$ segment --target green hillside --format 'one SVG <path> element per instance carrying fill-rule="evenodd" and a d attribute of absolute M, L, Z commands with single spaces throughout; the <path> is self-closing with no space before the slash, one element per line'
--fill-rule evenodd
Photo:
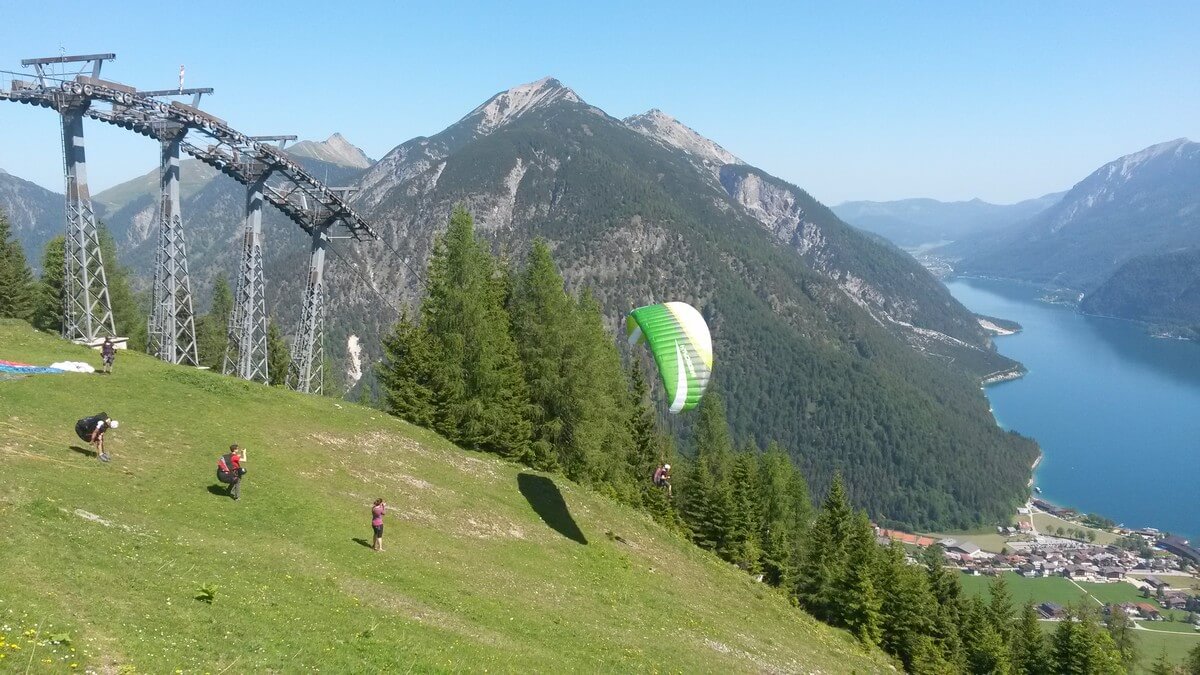
<path fill-rule="evenodd" d="M 788 604 L 784 597 L 654 524 L 649 518 L 557 477 L 530 473 L 489 456 L 465 452 L 431 434 L 366 407 L 276 390 L 121 352 L 114 376 L 64 374 L 0 380 L 0 671 L 58 672 L 91 667 L 112 672 L 170 672 L 546 670 L 716 672 L 743 671 L 875 672 L 889 669 L 883 654 L 865 651 L 844 632 L 827 628 Z M 14 321 L 0 321 L 0 359 L 37 363 L 97 357 Z M 104 465 L 82 452 L 71 428 L 75 419 L 101 410 L 123 422 L 108 443 L 114 461 Z M 240 503 L 214 491 L 214 460 L 231 441 L 249 448 L 248 473 Z M 390 502 L 384 554 L 370 551 L 369 504 L 378 495 Z M 204 586 L 214 593 L 211 603 L 196 599 Z"/>

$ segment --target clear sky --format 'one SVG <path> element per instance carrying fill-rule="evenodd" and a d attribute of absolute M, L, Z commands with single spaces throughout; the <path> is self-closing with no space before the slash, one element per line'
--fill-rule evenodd
<path fill-rule="evenodd" d="M 556 76 L 589 102 L 620 118 L 657 106 L 751 163 L 801 186 L 826 203 L 925 196 L 948 200 L 976 198 L 1005 203 L 1068 188 L 1104 163 L 1152 144 L 1184 136 L 1200 141 L 1200 2 L 705 3 L 601 2 L 490 3 L 412 2 L 121 1 L 117 2 L 8 3 L 1 15 L 0 69 L 20 70 L 20 58 L 113 51 L 119 59 L 105 66 L 105 77 L 144 88 L 175 87 L 180 63 L 187 66 L 187 86 L 213 86 L 217 93 L 203 106 L 249 134 L 290 133 L 317 140 L 339 131 L 376 159 L 412 136 L 434 134 L 498 91 L 548 75 Z M 4 103 L 0 108 L 0 169 L 62 191 L 60 143 L 56 116 L 44 109 Z M 150 140 L 93 122 L 87 128 L 93 189 L 107 187 L 154 168 L 157 148 Z"/>

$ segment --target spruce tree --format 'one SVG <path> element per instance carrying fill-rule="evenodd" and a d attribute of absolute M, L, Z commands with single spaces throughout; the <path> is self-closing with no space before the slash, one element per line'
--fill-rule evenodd
<path fill-rule="evenodd" d="M 269 384 L 273 386 L 283 386 L 286 382 L 291 360 L 290 348 L 276 322 L 273 318 L 268 321 L 267 343 L 268 371 Z"/>
<path fill-rule="evenodd" d="M 923 571 L 907 564 L 903 547 L 894 541 L 880 557 L 878 567 L 882 600 L 881 610 L 883 631 L 881 645 L 885 651 L 899 658 L 908 672 L 944 669 L 948 667 L 937 644 L 929 636 L 933 629 L 933 617 L 937 611 L 937 600 L 929 589 L 927 577 Z"/>
<path fill-rule="evenodd" d="M 758 449 L 751 443 L 735 455 L 731 475 L 731 491 L 732 503 L 729 542 L 730 561 L 754 575 L 761 571 L 762 548 L 760 538 L 760 531 L 763 518 L 763 506 L 760 500 L 758 465 Z"/>
<path fill-rule="evenodd" d="M 838 609 L 841 623 L 864 644 L 876 646 L 880 643 L 882 632 L 882 595 L 876 579 L 878 549 L 870 521 L 865 511 L 859 511 L 854 517 L 847 546 L 847 562 L 842 577 L 838 583 L 841 598 Z"/>
<path fill-rule="evenodd" d="M 11 236 L 11 226 L 4 212 L 0 209 L 0 318 L 12 318 L 31 321 L 35 310 L 37 295 L 33 276 L 20 243 Z"/>
<path fill-rule="evenodd" d="M 693 461 L 687 468 L 680 486 L 681 513 L 686 524 L 691 532 L 693 542 L 702 548 L 709 550 L 716 550 L 721 540 L 725 527 L 723 514 L 714 509 L 711 502 L 715 486 L 708 464 L 702 461 Z"/>
<path fill-rule="evenodd" d="M 570 441 L 581 410 L 580 404 L 572 398 L 570 378 L 577 376 L 573 367 L 581 365 L 576 348 L 578 336 L 573 331 L 574 306 L 564 287 L 564 281 L 556 268 L 546 241 L 539 239 L 534 242 L 524 270 L 514 282 L 509 303 L 514 337 L 530 393 L 530 407 L 533 437 L 532 442 L 534 465 L 544 470 L 551 470 L 565 464 L 569 476 L 578 479 L 584 471 L 584 460 L 576 455 Z"/>
<path fill-rule="evenodd" d="M 1167 655 L 1166 649 L 1163 648 L 1150 666 L 1148 671 L 1150 675 L 1173 675 L 1175 671 Z"/>
<path fill-rule="evenodd" d="M 836 623 L 838 603 L 841 599 L 838 584 L 845 576 L 847 561 L 847 549 L 852 520 L 852 514 L 841 476 L 839 472 L 834 478 L 827 496 L 822 505 L 808 538 L 803 557 L 800 578 L 799 598 L 814 615 L 824 620 L 832 620 Z"/>
<path fill-rule="evenodd" d="M 759 478 L 760 500 L 763 509 L 762 528 L 760 535 L 763 549 L 763 572 L 765 581 L 776 586 L 791 587 L 795 579 L 796 550 L 800 543 L 795 522 L 797 518 L 792 495 L 789 488 L 795 471 L 790 460 L 778 445 L 772 442 L 759 460 Z"/>
<path fill-rule="evenodd" d="M 430 385 L 441 404 L 436 411 L 435 428 L 456 443 L 469 448 L 488 451 L 520 461 L 529 461 L 532 426 L 529 417 L 528 392 L 504 303 L 508 282 L 505 276 L 497 273 L 495 262 L 484 243 L 475 236 L 472 216 L 461 206 L 454 209 L 448 229 L 435 246 L 427 279 L 428 293 L 421 307 L 421 324 L 435 343 L 439 361 L 435 363 Z"/>
<path fill-rule="evenodd" d="M 1188 652 L 1183 665 L 1184 672 L 1188 675 L 1200 675 L 1200 642 Z"/>
<path fill-rule="evenodd" d="M 1012 644 L 1012 671 L 1014 675 L 1050 675 L 1052 671 L 1047 661 L 1048 657 L 1045 637 L 1041 630 L 1037 612 L 1031 600 L 1023 606 L 1014 634 Z"/>
<path fill-rule="evenodd" d="M 118 260 L 115 241 L 106 226 L 101 225 L 98 229 L 100 247 L 103 259 L 114 323 L 117 334 L 128 338 L 127 348 L 131 349 L 146 350 L 148 341 L 147 311 L 150 301 L 148 293 L 142 293 L 141 297 L 132 290 L 130 270 Z"/>
<path fill-rule="evenodd" d="M 213 294 L 209 312 L 198 318 L 195 324 L 198 357 L 201 365 L 216 369 L 223 368 L 228 340 L 228 324 L 233 305 L 232 293 L 225 275 L 218 275 L 214 282 Z"/>
<path fill-rule="evenodd" d="M 48 241 L 43 250 L 41 279 L 37 286 L 36 305 L 32 321 L 34 326 L 40 330 L 61 334 L 64 306 L 63 287 L 64 265 L 64 237 L 60 235 Z"/>
<path fill-rule="evenodd" d="M 999 634 L 1006 645 L 1012 646 L 1015 619 L 1012 596 L 1004 575 L 1000 574 L 995 577 L 989 585 L 989 600 L 987 608 L 987 614 L 992 626 Z"/>
<path fill-rule="evenodd" d="M 1112 605 L 1104 623 L 1108 632 L 1121 655 L 1121 661 L 1127 670 L 1132 671 L 1136 666 L 1139 656 L 1137 646 L 1137 638 L 1134 632 L 1136 627 L 1132 620 L 1124 610 L 1118 605 Z"/>
<path fill-rule="evenodd" d="M 577 356 L 567 377 L 569 396 L 578 409 L 570 440 L 574 455 L 582 460 L 585 478 L 605 492 L 628 503 L 636 502 L 637 487 L 630 463 L 634 443 L 628 421 L 630 413 L 627 384 L 615 339 L 605 326 L 599 302 L 585 289 L 575 304 L 573 315 L 574 352 Z"/>
<path fill-rule="evenodd" d="M 979 675 L 997 674 L 1004 675 L 1010 673 L 1011 663 L 1010 655 L 1000 632 L 996 627 L 989 608 L 979 597 L 973 597 L 967 602 L 964 610 L 960 613 L 963 619 L 963 627 L 961 632 L 964 649 L 964 660 L 967 672 Z"/>
<path fill-rule="evenodd" d="M 380 383 L 384 390 L 385 405 L 388 412 L 419 426 L 429 428 L 433 426 L 438 402 L 431 386 L 434 363 L 437 358 L 435 341 L 431 340 L 422 327 L 415 324 L 406 309 L 383 341 L 383 358 L 377 369 Z"/>
<path fill-rule="evenodd" d="M 965 664 L 965 657 L 960 630 L 962 625 L 961 608 L 962 597 L 961 584 L 956 572 L 945 567 L 944 560 L 944 550 L 940 544 L 934 544 L 924 549 L 923 560 L 929 585 L 937 601 L 937 608 L 933 618 L 934 627 L 932 636 L 941 649 L 946 661 L 961 666 Z"/>

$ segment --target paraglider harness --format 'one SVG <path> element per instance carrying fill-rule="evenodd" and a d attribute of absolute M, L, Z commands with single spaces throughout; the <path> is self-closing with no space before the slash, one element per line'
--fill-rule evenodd
<path fill-rule="evenodd" d="M 109 418 L 106 412 L 102 412 L 92 416 L 78 420 L 75 426 L 75 430 L 80 439 L 88 443 L 92 443 L 92 435 L 100 424 L 105 423 Z"/>
<path fill-rule="evenodd" d="M 231 452 L 220 457 L 217 464 L 217 481 L 234 486 L 246 472 L 245 468 L 240 466 L 240 458 L 235 459 L 235 453 Z"/>

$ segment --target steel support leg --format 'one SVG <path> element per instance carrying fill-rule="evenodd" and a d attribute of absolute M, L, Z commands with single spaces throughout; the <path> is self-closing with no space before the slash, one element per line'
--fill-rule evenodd
<path fill-rule="evenodd" d="M 307 285 L 300 323 L 292 346 L 292 359 L 289 371 L 288 386 L 294 390 L 321 395 L 323 391 L 323 271 L 328 240 L 326 234 L 327 227 L 313 230 L 310 260 L 310 274 Z"/>
<path fill-rule="evenodd" d="M 263 199 L 261 183 L 255 183 L 248 188 L 243 246 L 236 286 L 234 307 L 229 319 L 227 347 L 223 369 L 224 374 L 235 374 L 242 379 L 253 380 L 269 383 L 267 339 L 268 326 L 265 305 L 261 221 Z"/>
<path fill-rule="evenodd" d="M 183 136 L 182 132 L 167 140 L 161 141 L 160 171 L 161 199 L 160 203 L 158 244 L 155 257 L 154 297 L 149 325 L 149 338 L 148 351 L 164 361 L 179 364 L 198 365 L 193 306 L 180 207 L 180 146 Z"/>
<path fill-rule="evenodd" d="M 87 182 L 86 161 L 83 131 L 83 118 L 86 107 L 61 109 L 62 134 L 64 153 L 64 171 L 66 183 L 66 230 L 64 248 L 64 298 L 62 332 L 63 338 L 91 342 L 102 336 L 115 336 L 115 328 L 95 215 Z"/>

